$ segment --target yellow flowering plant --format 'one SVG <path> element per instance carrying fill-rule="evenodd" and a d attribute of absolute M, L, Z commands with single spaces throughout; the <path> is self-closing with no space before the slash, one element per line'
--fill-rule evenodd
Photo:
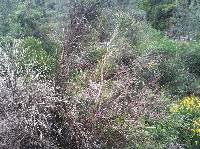
<path fill-rule="evenodd" d="M 189 114 L 196 113 L 194 114 L 200 115 L 200 98 L 196 96 L 186 96 L 188 97 L 184 97 L 179 103 L 172 106 L 170 110 L 173 113 L 177 113 L 177 112 Z"/>
<path fill-rule="evenodd" d="M 200 137 L 200 118 L 198 119 L 193 121 L 193 127 L 192 131 L 199 137 Z"/>
<path fill-rule="evenodd" d="M 182 130 L 184 130 L 180 133 L 187 135 L 183 137 L 185 140 L 189 141 L 191 146 L 194 147 L 200 146 L 200 97 L 192 95 L 193 96 L 189 96 L 185 97 L 177 103 L 173 105 L 170 109 L 170 111 L 174 117 L 175 120 L 177 120 L 177 118 L 181 118 L 182 120 Z"/>

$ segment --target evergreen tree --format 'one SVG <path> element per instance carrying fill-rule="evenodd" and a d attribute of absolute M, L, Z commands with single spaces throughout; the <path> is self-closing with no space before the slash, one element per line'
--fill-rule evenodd
<path fill-rule="evenodd" d="M 200 1 L 198 0 L 192 0 L 189 9 L 190 7 L 190 29 L 192 37 L 196 37 L 200 32 Z"/>
<path fill-rule="evenodd" d="M 1 19 L 0 24 L 0 34 L 1 36 L 6 35 L 9 31 L 10 30 L 9 26 L 10 26 L 9 22 L 9 18 L 11 14 L 15 9 L 17 6 L 17 4 L 21 1 L 19 0 L 14 0 L 16 1 L 10 0 L 0 0 L 0 21 Z"/>
<path fill-rule="evenodd" d="M 182 0 L 180 1 L 178 0 L 176 5 L 177 5 L 174 15 L 174 17 L 176 24 L 177 36 L 185 35 L 187 34 L 188 36 L 189 32 L 189 27 L 190 17 L 189 13 L 188 0 Z"/>
<path fill-rule="evenodd" d="M 200 1 L 198 0 L 178 0 L 176 4 L 176 9 L 174 14 L 175 24 L 176 24 L 177 36 L 187 36 L 187 39 L 190 39 L 196 37 L 200 31 L 199 27 L 200 27 L 199 23 L 200 21 Z"/>

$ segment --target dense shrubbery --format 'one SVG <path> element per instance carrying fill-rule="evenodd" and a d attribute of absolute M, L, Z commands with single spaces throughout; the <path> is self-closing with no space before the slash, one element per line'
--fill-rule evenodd
<path fill-rule="evenodd" d="M 171 109 L 170 109 L 172 113 L 171 116 L 174 121 L 174 123 L 179 123 L 178 127 L 176 126 L 172 129 L 176 129 L 178 134 L 178 138 L 181 144 L 183 144 L 188 148 L 198 148 L 200 147 L 199 126 L 200 111 L 199 106 L 200 102 L 199 97 L 197 97 L 193 95 L 194 96 L 188 96 L 182 99 L 181 100 L 181 101 L 171 107 Z"/>
<path fill-rule="evenodd" d="M 23 75 L 23 71 L 33 71 L 36 73 L 34 74 L 46 75 L 51 74 L 54 68 L 55 62 L 55 57 L 54 57 L 50 55 L 43 49 L 41 41 L 38 41 L 40 40 L 33 37 L 28 37 L 24 39 L 21 42 L 21 48 L 19 52 L 19 58 L 18 56 L 19 63 L 19 67 L 23 70 L 21 70 Z"/>
<path fill-rule="evenodd" d="M 169 28 L 170 22 L 170 20 L 173 15 L 173 10 L 174 10 L 176 5 L 176 1 L 170 0 L 164 0 L 166 1 L 160 0 L 156 1 L 148 0 L 144 0 L 139 3 L 139 7 L 147 12 L 147 18 L 151 25 L 155 28 L 159 30 L 166 30 L 168 26 Z"/>
<path fill-rule="evenodd" d="M 0 47 L 0 148 L 50 148 L 54 149 L 63 148 L 75 149 L 84 148 L 90 149 L 97 148 L 138 148 L 145 149 L 155 148 L 159 149 L 168 148 L 199 148 L 200 142 L 200 97 L 199 83 L 200 77 L 200 41 L 178 40 L 167 37 L 159 30 L 165 30 L 170 26 L 166 22 L 171 19 L 172 11 L 176 6 L 174 1 L 139 1 L 130 0 L 124 1 L 115 1 L 82 0 L 78 1 L 60 1 L 59 4 L 42 1 L 20 3 L 12 8 L 7 20 L 10 25 L 7 29 L 1 32 Z M 144 13 L 139 8 L 146 10 L 151 26 L 146 22 Z M 60 15 L 53 18 L 52 12 Z M 65 2 L 71 7 L 66 10 Z M 50 22 L 51 19 L 60 23 Z"/>

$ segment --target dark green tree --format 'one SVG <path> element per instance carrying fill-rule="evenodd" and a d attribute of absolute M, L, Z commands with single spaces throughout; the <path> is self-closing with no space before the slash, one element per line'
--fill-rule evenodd
<path fill-rule="evenodd" d="M 177 35 L 178 37 L 183 36 L 188 39 L 192 39 L 196 37 L 199 33 L 200 31 L 199 27 L 200 29 L 199 21 L 200 23 L 200 4 L 199 0 L 178 0 L 176 3 L 176 9 L 174 15 L 174 20 L 176 25 Z"/>

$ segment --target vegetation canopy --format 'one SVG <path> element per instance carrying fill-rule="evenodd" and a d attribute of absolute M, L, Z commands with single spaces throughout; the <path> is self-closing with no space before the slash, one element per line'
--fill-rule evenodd
<path fill-rule="evenodd" d="M 0 0 L 0 136 L 0 149 L 200 149 L 200 144 L 200 20 L 200 0 L 194 0 L 61 0 Z"/>

